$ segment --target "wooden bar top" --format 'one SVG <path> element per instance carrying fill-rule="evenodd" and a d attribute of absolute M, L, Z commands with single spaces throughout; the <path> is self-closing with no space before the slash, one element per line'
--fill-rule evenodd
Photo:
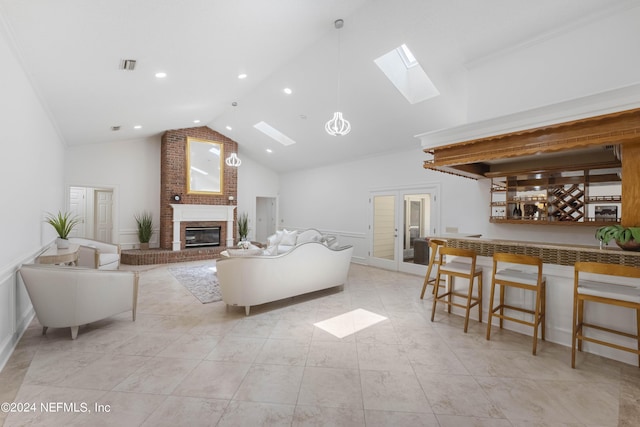
<path fill-rule="evenodd" d="M 541 257 L 544 263 L 549 264 L 572 266 L 577 262 L 582 261 L 598 262 L 611 264 L 626 265 L 640 267 L 640 252 L 624 251 L 613 244 L 601 249 L 596 246 L 519 241 L 492 239 L 443 236 L 432 236 L 447 241 L 447 246 L 457 248 L 474 250 L 479 256 L 492 257 L 494 252 L 530 255 Z"/>

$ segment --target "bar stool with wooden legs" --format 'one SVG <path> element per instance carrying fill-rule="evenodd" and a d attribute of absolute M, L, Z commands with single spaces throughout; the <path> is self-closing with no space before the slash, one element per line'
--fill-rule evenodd
<path fill-rule="evenodd" d="M 430 278 L 433 266 L 440 264 L 440 259 L 438 255 L 439 248 L 446 245 L 446 241 L 437 239 L 429 239 L 430 257 L 429 262 L 420 298 L 423 299 L 426 289 L 429 284 L 433 284 L 434 288 L 432 292 L 435 294 L 435 288 L 436 278 Z"/>
<path fill-rule="evenodd" d="M 490 340 L 493 316 L 500 318 L 499 325 L 502 330 L 504 319 L 533 327 L 533 355 L 536 354 L 537 347 L 538 329 L 541 328 L 541 339 L 545 341 L 546 285 L 546 279 L 542 274 L 543 261 L 539 257 L 504 253 L 494 253 L 493 260 L 493 267 L 486 339 Z M 507 286 L 534 292 L 536 296 L 534 310 L 514 306 L 505 303 L 505 294 Z M 533 321 L 531 322 L 504 314 L 505 309 L 522 312 L 533 315 Z M 504 268 L 507 263 L 510 267 L 514 264 L 525 266 L 536 266 L 537 272 L 521 271 L 515 268 Z M 494 308 L 494 296 L 496 285 L 500 287 L 500 296 L 499 305 Z"/>
<path fill-rule="evenodd" d="M 574 283 L 574 293 L 572 347 L 572 355 L 571 366 L 575 369 L 576 343 L 578 351 L 582 351 L 582 342 L 586 341 L 637 354 L 638 358 L 638 364 L 640 368 L 640 285 L 636 282 L 632 284 L 614 284 L 609 281 L 611 277 L 640 279 L 640 268 L 636 267 L 592 262 L 576 262 L 575 266 Z M 606 304 L 634 309 L 636 313 L 636 333 L 634 334 L 590 323 L 584 322 L 584 313 L 585 301 Z M 637 340 L 637 349 L 585 336 L 585 328 L 595 329 L 609 333 L 619 335 Z M 589 274 L 588 278 L 584 278 L 583 273 Z"/>
<path fill-rule="evenodd" d="M 478 305 L 478 321 L 482 323 L 482 267 L 476 267 L 476 253 L 471 250 L 453 248 L 445 247 L 441 247 L 439 253 L 439 262 L 435 282 L 439 283 L 442 275 L 448 276 L 448 286 L 447 291 L 443 294 L 439 294 L 439 290 L 440 286 L 434 286 L 435 290 L 431 320 L 433 323 L 438 302 L 448 304 L 448 312 L 451 313 L 451 306 L 461 307 L 465 309 L 465 313 L 464 332 L 466 333 L 468 328 L 469 316 L 471 308 Z M 454 285 L 454 278 L 468 279 L 468 287 L 465 293 L 455 290 Z M 473 296 L 473 284 L 477 277 L 478 285 L 477 296 Z M 454 302 L 453 297 L 466 298 L 466 303 L 462 304 Z M 445 256 L 457 257 L 454 261 L 445 263 L 443 262 Z M 461 262 L 457 259 L 467 259 L 469 262 Z"/>

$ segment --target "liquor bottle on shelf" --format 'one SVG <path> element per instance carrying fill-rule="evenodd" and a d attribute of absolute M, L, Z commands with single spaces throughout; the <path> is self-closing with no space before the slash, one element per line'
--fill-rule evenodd
<path fill-rule="evenodd" d="M 522 215 L 522 211 L 520 209 L 519 204 L 516 204 L 513 211 L 513 219 L 520 219 Z"/>

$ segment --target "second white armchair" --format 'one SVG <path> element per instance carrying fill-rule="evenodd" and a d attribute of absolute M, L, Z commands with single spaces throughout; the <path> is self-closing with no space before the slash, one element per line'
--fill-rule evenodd
<path fill-rule="evenodd" d="M 105 270 L 118 270 L 120 262 L 120 245 L 90 239 L 73 237 L 68 241 L 80 245 L 77 266 Z"/>

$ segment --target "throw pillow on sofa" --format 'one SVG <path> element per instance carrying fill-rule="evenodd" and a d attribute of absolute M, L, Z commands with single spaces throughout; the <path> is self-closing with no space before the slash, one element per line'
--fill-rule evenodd
<path fill-rule="evenodd" d="M 282 238 L 279 244 L 285 246 L 292 246 L 296 245 L 297 235 L 297 231 L 289 231 L 285 229 L 283 232 Z"/>

